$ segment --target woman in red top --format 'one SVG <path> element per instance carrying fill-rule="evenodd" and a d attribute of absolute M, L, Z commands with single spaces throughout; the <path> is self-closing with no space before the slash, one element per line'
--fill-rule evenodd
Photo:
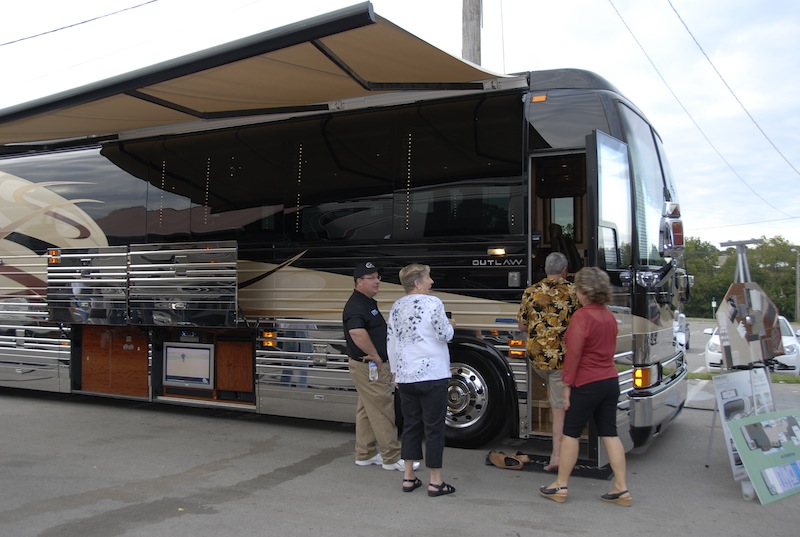
<path fill-rule="evenodd" d="M 612 292 L 608 274 L 595 267 L 587 267 L 579 270 L 575 277 L 577 296 L 582 306 L 573 315 L 565 334 L 566 346 L 562 377 L 564 386 L 563 394 L 566 411 L 557 480 L 549 486 L 539 488 L 542 496 L 560 503 L 566 501 L 568 480 L 578 458 L 580 435 L 590 418 L 594 417 L 597 430 L 608 456 L 614 476 L 614 486 L 611 492 L 601 495 L 602 500 L 629 507 L 633 501 L 626 484 L 626 464 L 624 448 L 617 434 L 616 413 L 619 394 L 618 374 L 614 364 L 614 358 L 618 329 L 616 319 L 606 305 L 611 301 Z"/>

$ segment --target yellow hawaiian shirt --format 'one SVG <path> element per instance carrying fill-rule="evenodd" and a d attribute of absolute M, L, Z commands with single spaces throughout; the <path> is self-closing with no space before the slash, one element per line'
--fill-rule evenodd
<path fill-rule="evenodd" d="M 562 368 L 565 349 L 564 333 L 573 314 L 580 305 L 576 295 L 574 285 L 562 278 L 554 279 L 546 278 L 524 290 L 516 320 L 528 328 L 527 352 L 534 368 L 542 370 L 556 370 Z"/>

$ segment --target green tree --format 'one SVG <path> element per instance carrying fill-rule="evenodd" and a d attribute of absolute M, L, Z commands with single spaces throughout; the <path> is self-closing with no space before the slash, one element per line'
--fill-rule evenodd
<path fill-rule="evenodd" d="M 792 253 L 791 249 L 796 247 L 780 236 L 768 239 L 762 236 L 763 242 L 748 251 L 748 257 L 752 280 L 757 283 L 771 299 L 781 314 L 791 320 L 795 319 L 795 299 L 796 295 L 795 280 L 795 272 L 796 254 Z"/>
<path fill-rule="evenodd" d="M 731 251 L 723 252 L 711 244 L 694 237 L 688 237 L 685 243 L 685 256 L 687 272 L 693 277 L 694 283 L 691 289 L 690 299 L 685 306 L 685 312 L 688 316 L 708 318 L 712 317 L 712 298 L 719 304 L 733 281 L 735 266 L 735 255 L 731 256 Z"/>
<path fill-rule="evenodd" d="M 719 305 L 736 276 L 736 268 L 738 263 L 736 248 L 730 247 L 723 252 L 711 244 L 698 238 L 690 237 L 686 240 L 685 260 L 687 272 L 694 277 L 694 284 L 691 290 L 690 301 L 684 306 L 687 316 L 709 318 L 712 312 L 711 303 L 713 298 Z M 795 299 L 797 291 L 795 287 L 795 272 L 796 254 L 791 252 L 792 248 L 798 248 L 782 237 L 778 236 L 769 239 L 762 237 L 762 244 L 747 247 L 747 258 L 751 279 L 759 285 L 770 298 L 783 316 L 791 320 L 795 320 Z"/>

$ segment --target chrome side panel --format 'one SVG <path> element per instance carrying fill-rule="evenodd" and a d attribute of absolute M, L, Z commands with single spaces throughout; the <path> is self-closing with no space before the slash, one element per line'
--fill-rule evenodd
<path fill-rule="evenodd" d="M 353 423 L 355 419 L 355 410 L 358 396 L 350 376 L 341 322 L 317 319 L 283 318 L 261 324 L 256 349 L 256 393 L 258 413 Z"/>
<path fill-rule="evenodd" d="M 46 299 L 46 279 L 47 263 L 46 258 L 25 249 L 12 249 L 5 251 L 0 266 L 0 386 L 53 392 L 68 393 L 71 387 L 69 367 L 70 355 L 69 330 L 47 324 L 49 318 Z"/>
<path fill-rule="evenodd" d="M 0 386 L 54 392 L 69 393 L 71 388 L 69 364 L 70 360 L 70 349 L 68 335 L 55 328 L 7 325 L 3 323 L 0 327 Z"/>
<path fill-rule="evenodd" d="M 130 315 L 130 324 L 149 325 L 184 326 L 235 327 L 237 307 L 237 247 L 234 240 L 204 243 L 147 244 L 130 246 L 129 284 L 128 295 Z"/>

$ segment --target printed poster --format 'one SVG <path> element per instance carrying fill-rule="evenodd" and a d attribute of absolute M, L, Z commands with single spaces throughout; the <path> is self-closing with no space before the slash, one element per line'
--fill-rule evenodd
<path fill-rule="evenodd" d="M 713 379 L 722 426 L 734 479 L 739 482 L 749 476 L 731 436 L 729 426 L 730 421 L 757 415 L 762 415 L 775 410 L 769 377 L 765 368 L 754 368 L 747 370 L 740 370 L 729 373 L 717 375 Z"/>
<path fill-rule="evenodd" d="M 800 408 L 786 411 L 773 412 L 730 421 L 729 426 L 733 440 L 749 477 L 762 504 L 769 503 L 800 492 Z"/>

